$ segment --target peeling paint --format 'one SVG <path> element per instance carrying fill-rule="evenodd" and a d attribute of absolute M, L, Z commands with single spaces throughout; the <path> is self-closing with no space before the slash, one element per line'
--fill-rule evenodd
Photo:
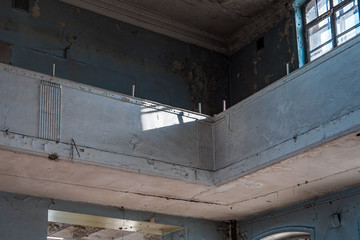
<path fill-rule="evenodd" d="M 67 23 L 63 21 L 58 21 L 58 23 L 62 28 L 66 27 Z"/>
<path fill-rule="evenodd" d="M 273 74 L 269 74 L 265 76 L 265 84 L 268 85 L 270 84 L 270 78 L 271 78 L 275 75 Z"/>
<path fill-rule="evenodd" d="M 29 14 L 34 21 L 29 22 L 26 17 L 19 17 L 11 9 L 11 5 L 4 2 L 0 3 L 0 11 L 3 17 L 0 21 L 0 30 L 6 30 L 2 36 L 2 41 L 14 43 L 11 59 L 11 65 L 47 74 L 51 73 L 51 64 L 56 63 L 56 76 L 73 81 L 82 83 L 124 94 L 131 95 L 131 85 L 136 83 L 136 97 L 142 98 L 185 109 L 194 110 L 187 84 L 169 68 L 175 59 L 180 59 L 183 63 L 187 57 L 189 62 L 200 59 L 197 63 L 206 72 L 213 62 L 220 62 L 223 74 L 222 79 L 228 78 L 225 56 L 181 41 L 122 22 L 82 9 L 73 6 L 57 0 L 32 0 L 29 10 Z M 221 111 L 221 99 L 216 101 L 217 113 Z M 223 90 L 222 95 L 226 97 L 227 92 Z M 227 84 L 220 84 L 221 88 Z M 207 106 L 203 106 L 205 113 Z M 204 66 L 203 61 L 209 66 Z M 210 109 L 211 113 L 216 111 Z M 217 77 L 213 78 L 217 81 Z"/>
<path fill-rule="evenodd" d="M 40 10 L 39 1 L 41 0 L 36 0 L 32 9 L 32 16 L 35 18 L 39 18 L 40 16 Z"/>
<path fill-rule="evenodd" d="M 287 16 L 278 24 L 260 37 L 264 39 L 264 45 L 262 49 L 258 45 L 258 40 L 254 41 L 246 47 L 239 51 L 231 57 L 230 67 L 232 72 L 231 81 L 231 89 L 232 105 L 248 97 L 252 94 L 260 90 L 286 75 L 286 64 L 289 62 L 290 72 L 294 70 L 296 64 L 295 37 L 293 33 L 294 28 L 291 16 Z M 246 71 L 239 71 L 242 69 L 246 69 Z"/>
<path fill-rule="evenodd" d="M 288 54 L 291 56 L 289 64 L 290 64 L 290 69 L 294 69 L 295 67 L 295 55 L 294 50 L 291 46 L 290 41 L 292 26 L 293 28 L 292 19 L 290 18 L 288 18 L 285 23 L 284 29 L 283 31 L 279 31 L 279 41 L 277 45 L 277 48 L 280 48 L 281 43 L 284 38 L 286 37 L 286 40 L 288 48 Z M 286 66 L 286 63 L 285 64 Z"/>
<path fill-rule="evenodd" d="M 223 68 L 215 63 L 207 62 L 201 62 L 191 61 L 187 58 L 184 62 L 176 60 L 172 63 L 171 70 L 175 73 L 180 74 L 182 78 L 187 85 L 190 92 L 190 99 L 193 105 L 194 110 L 198 111 L 198 104 L 201 103 L 202 105 L 202 112 L 210 115 L 214 114 L 214 110 L 217 104 L 220 105 L 221 103 L 218 104 L 215 99 L 217 89 L 221 86 L 226 84 L 224 77 L 227 74 L 223 72 Z"/>
<path fill-rule="evenodd" d="M 141 141 L 140 140 L 137 135 L 132 135 L 129 140 L 129 146 L 131 150 L 136 151 L 137 144 Z"/>
<path fill-rule="evenodd" d="M 79 15 L 80 13 L 80 8 L 74 7 L 72 8 L 73 10 L 74 15 Z"/>
<path fill-rule="evenodd" d="M 292 26 L 292 22 L 291 18 L 288 18 L 285 23 L 284 29 L 283 31 L 279 31 L 279 41 L 277 47 L 278 48 L 280 48 L 280 45 L 283 39 L 286 37 L 287 43 L 289 46 L 290 44 L 290 32 L 293 25 Z"/>

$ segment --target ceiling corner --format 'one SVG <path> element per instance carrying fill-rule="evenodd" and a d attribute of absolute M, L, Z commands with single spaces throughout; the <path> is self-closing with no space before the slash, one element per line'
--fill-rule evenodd
<path fill-rule="evenodd" d="M 222 53 L 227 53 L 227 47 L 226 42 L 223 37 L 213 33 L 211 33 L 198 27 L 152 11 L 122 0 L 115 1 L 107 0 L 59 0 L 65 3 L 78 7 L 127 23 L 155 32 L 192 44 Z"/>

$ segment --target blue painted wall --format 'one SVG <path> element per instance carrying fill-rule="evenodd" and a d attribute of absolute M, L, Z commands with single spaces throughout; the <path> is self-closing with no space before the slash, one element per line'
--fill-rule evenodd
<path fill-rule="evenodd" d="M 150 31 L 65 4 L 56 0 L 30 0 L 29 12 L 21 11 L 11 7 L 12 0 L 0 1 L 0 41 L 12 44 L 11 64 L 24 68 L 43 73 L 51 74 L 52 64 L 56 63 L 56 76 L 63 78 L 130 95 L 132 85 L 136 84 L 136 96 L 174 106 L 197 111 L 198 103 L 201 102 L 203 112 L 211 115 L 222 111 L 222 100 L 227 100 L 228 105 L 233 105 L 281 78 L 286 74 L 286 63 L 290 64 L 291 72 L 298 66 L 295 29 L 295 20 L 293 14 L 289 17 L 264 34 L 264 50 L 257 51 L 256 40 L 230 57 L 167 37 Z"/>
<path fill-rule="evenodd" d="M 269 234 L 277 232 L 303 229 L 308 230 L 313 232 L 313 236 L 311 240 L 337 240 L 341 239 L 352 240 L 356 240 L 360 239 L 359 225 L 360 219 L 360 186 L 355 187 L 299 204 L 272 212 L 255 217 L 250 219 L 239 221 L 238 225 L 239 233 L 238 239 L 243 240 L 241 239 L 257 240 Z M 341 226 L 337 228 L 332 227 L 330 220 L 330 215 L 338 214 L 340 216 Z"/>
<path fill-rule="evenodd" d="M 224 229 L 225 223 L 165 215 L 161 214 L 129 210 L 121 208 L 111 207 L 89 204 L 43 198 L 3 192 L 0 192 L 0 240 L 7 240 L 23 239 L 32 240 L 45 240 L 47 235 L 47 210 L 49 209 L 102 216 L 108 217 L 119 218 L 138 221 L 150 221 L 153 217 L 157 223 L 175 225 L 184 227 L 184 230 L 169 234 L 163 237 L 164 240 L 226 240 Z"/>
<path fill-rule="evenodd" d="M 11 194 L 0 192 L 0 240 L 7 240 L 24 239 L 35 240 L 45 240 L 47 235 L 47 209 L 50 203 L 50 201 L 46 199 L 32 197 L 28 196 Z"/>
<path fill-rule="evenodd" d="M 30 7 L 29 12 L 22 11 L 12 8 L 12 0 L 5 0 L 0 2 L 0 41 L 12 44 L 11 64 L 27 69 L 43 73 L 52 74 L 52 64 L 56 63 L 56 76 L 102 88 L 130 95 L 132 85 L 136 84 L 136 96 L 166 104 L 191 110 L 197 110 L 198 102 L 203 102 L 202 108 L 204 113 L 212 114 L 221 111 L 222 105 L 222 99 L 227 99 L 228 91 L 228 67 L 227 58 L 223 55 L 124 23 L 53 0 L 30 0 Z"/>
<path fill-rule="evenodd" d="M 270 30 L 257 39 L 230 57 L 230 92 L 231 106 L 246 98 L 286 75 L 286 64 L 289 62 L 290 72 L 296 69 L 298 65 L 295 24 L 295 20 L 293 14 L 290 15 Z M 262 36 L 264 40 L 264 48 L 261 50 L 257 50 L 257 42 Z"/>

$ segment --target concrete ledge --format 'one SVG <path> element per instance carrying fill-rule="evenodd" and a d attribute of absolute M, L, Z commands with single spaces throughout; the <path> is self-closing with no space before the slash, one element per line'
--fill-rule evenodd
<path fill-rule="evenodd" d="M 200 184 L 205 185 L 212 185 L 213 172 L 177 165 L 144 158 L 137 157 L 95 149 L 78 145 L 73 145 L 70 143 L 63 143 L 41 139 L 9 132 L 0 131 L 0 149 L 29 154 L 51 158 L 55 161 L 61 160 L 70 162 L 87 164 L 141 174 L 145 174 Z"/>
<path fill-rule="evenodd" d="M 358 128 L 358 110 L 360 106 L 360 83 L 356 77 L 360 75 L 360 71 L 355 62 L 360 61 L 360 37 L 353 39 L 300 69 L 283 78 L 213 118 L 215 131 L 215 168 L 217 172 L 215 178 L 216 183 L 224 182 L 265 167 L 340 136 Z"/>
<path fill-rule="evenodd" d="M 354 61 L 360 60 L 360 38 L 355 38 L 315 61 L 310 63 L 215 117 L 208 116 L 120 94 L 25 70 L 0 63 L 0 123 L 2 148 L 44 156 L 54 153 L 58 154 L 59 158 L 68 160 L 71 153 L 74 161 L 133 172 L 146 174 L 212 186 L 223 184 L 283 160 L 359 129 L 360 121 L 360 83 L 356 76 L 360 76 L 360 71 Z M 61 90 L 61 98 L 53 100 L 51 86 L 49 92 L 42 93 L 41 85 L 43 81 L 57 85 Z M 53 134 L 51 138 L 41 137 L 40 127 Z M 49 104 L 55 104 L 61 111 L 53 113 Z M 48 97 L 43 106 L 39 103 L 43 95 Z M 75 144 L 81 149 L 80 158 L 74 148 Z M 45 117 L 55 115 L 61 123 Z M 346 67 L 347 71 L 340 71 Z M 42 122 L 48 124 L 43 127 Z"/>
<path fill-rule="evenodd" d="M 346 135 L 360 130 L 360 109 L 343 115 L 343 116 L 295 137 L 285 141 L 275 146 L 260 152 L 250 157 L 240 161 L 230 166 L 217 170 L 214 175 L 214 179 L 215 185 L 220 185 L 247 175 L 261 169 L 265 168 L 281 161 L 295 156 L 310 149 L 315 148 L 321 145 Z"/>

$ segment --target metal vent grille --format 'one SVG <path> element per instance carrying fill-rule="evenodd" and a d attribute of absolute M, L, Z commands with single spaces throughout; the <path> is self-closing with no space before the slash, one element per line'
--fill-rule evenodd
<path fill-rule="evenodd" d="M 41 81 L 40 88 L 40 112 L 39 133 L 39 137 L 45 139 L 59 141 L 60 139 L 60 132 L 61 110 L 61 88 L 59 84 L 46 81 Z"/>

